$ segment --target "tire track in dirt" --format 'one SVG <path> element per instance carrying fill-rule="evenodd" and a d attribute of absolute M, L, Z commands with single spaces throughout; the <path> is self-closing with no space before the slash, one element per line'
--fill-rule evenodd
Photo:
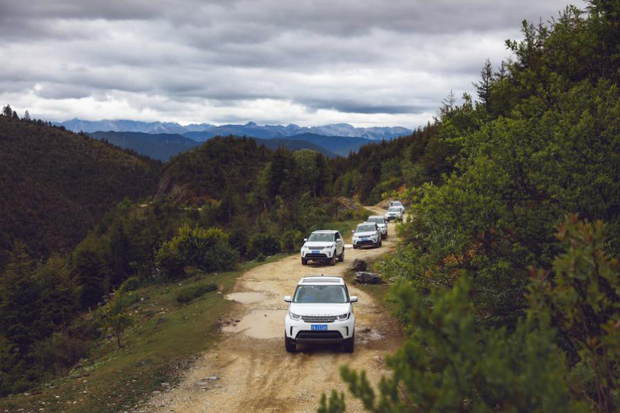
<path fill-rule="evenodd" d="M 355 258 L 373 259 L 393 249 L 397 242 L 394 225 L 390 224 L 388 238 L 379 249 L 346 249 L 344 263 L 338 263 L 334 266 L 314 264 L 302 266 L 298 255 L 252 269 L 241 276 L 235 285 L 234 292 L 255 293 L 233 297 L 245 302 L 237 304 L 230 317 L 239 322 L 223 328 L 224 336 L 214 348 L 202 355 L 186 373 L 178 386 L 155 396 L 139 410 L 147 412 L 200 412 L 207 411 L 230 412 L 316 412 L 321 395 L 334 389 L 346 392 L 346 388 L 340 377 L 339 367 L 345 363 L 356 369 L 366 369 L 370 382 L 377 384 L 381 376 L 388 373 L 384 361 L 385 356 L 396 351 L 402 342 L 400 330 L 383 308 L 368 295 L 353 285 L 349 285 L 350 293 L 359 297 L 359 302 L 354 305 L 356 317 L 356 348 L 353 354 L 342 353 L 339 346 L 324 346 L 302 347 L 293 355 L 284 350 L 284 319 L 288 306 L 283 300 L 283 296 L 292 294 L 300 278 L 309 275 L 343 275 Z M 361 404 L 347 395 L 347 411 L 363 411 Z M 377 213 L 383 214 L 380 208 L 366 207 Z"/>

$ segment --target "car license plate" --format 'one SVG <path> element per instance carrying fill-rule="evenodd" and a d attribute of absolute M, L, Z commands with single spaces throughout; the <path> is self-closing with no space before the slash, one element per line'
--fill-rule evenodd
<path fill-rule="evenodd" d="M 369 238 L 367 237 L 361 237 L 362 240 L 366 240 Z"/>
<path fill-rule="evenodd" d="M 314 254 L 317 254 L 321 252 L 318 250 L 312 250 L 313 255 Z"/>
<path fill-rule="evenodd" d="M 326 331 L 328 330 L 328 326 L 326 325 L 311 325 L 311 331 Z"/>

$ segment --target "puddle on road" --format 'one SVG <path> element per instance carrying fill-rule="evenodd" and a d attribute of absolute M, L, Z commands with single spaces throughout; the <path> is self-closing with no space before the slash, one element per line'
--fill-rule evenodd
<path fill-rule="evenodd" d="M 225 326 L 221 331 L 228 333 L 240 333 L 253 338 L 264 339 L 281 338 L 284 333 L 284 319 L 286 314 L 286 310 L 259 310 L 251 313 L 243 317 L 234 325 Z"/>
<path fill-rule="evenodd" d="M 267 297 L 264 293 L 254 292 L 240 292 L 236 293 L 233 293 L 225 295 L 225 299 L 239 302 L 243 304 L 249 304 L 263 301 L 267 299 Z"/>

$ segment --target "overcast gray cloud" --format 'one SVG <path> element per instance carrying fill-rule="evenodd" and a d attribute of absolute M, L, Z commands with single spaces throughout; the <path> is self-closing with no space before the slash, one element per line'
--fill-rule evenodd
<path fill-rule="evenodd" d="M 470 91 L 486 57 L 496 64 L 510 56 L 503 45 L 505 39 L 520 39 L 520 20 L 546 21 L 566 7 L 565 0 L 475 0 L 471 1 L 371 0 L 221 0 L 32 0 L 25 2 L 0 0 L 0 104 L 9 103 L 20 112 L 28 109 L 33 116 L 51 120 L 121 118 L 199 123 L 254 122 L 261 123 L 297 123 L 302 125 L 347 122 L 360 126 L 419 126 L 432 118 L 443 98 L 453 89 L 457 95 Z"/>

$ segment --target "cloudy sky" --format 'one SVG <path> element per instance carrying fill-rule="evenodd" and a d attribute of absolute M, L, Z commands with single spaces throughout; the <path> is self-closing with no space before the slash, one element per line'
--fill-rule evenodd
<path fill-rule="evenodd" d="M 471 82 L 476 81 L 486 57 L 495 65 L 510 55 L 503 44 L 506 39 L 520 39 L 520 20 L 547 21 L 568 4 L 565 0 L 201 0 L 0 0 L 0 105 L 9 104 L 22 115 L 27 108 L 32 116 L 49 120 L 86 119 L 126 119 L 188 123 L 243 123 L 252 120 L 260 124 L 295 123 L 305 126 L 344 122 L 360 126 L 419 126 L 432 118 L 441 102 L 451 89 L 459 96 L 465 91 L 473 93 Z"/>

